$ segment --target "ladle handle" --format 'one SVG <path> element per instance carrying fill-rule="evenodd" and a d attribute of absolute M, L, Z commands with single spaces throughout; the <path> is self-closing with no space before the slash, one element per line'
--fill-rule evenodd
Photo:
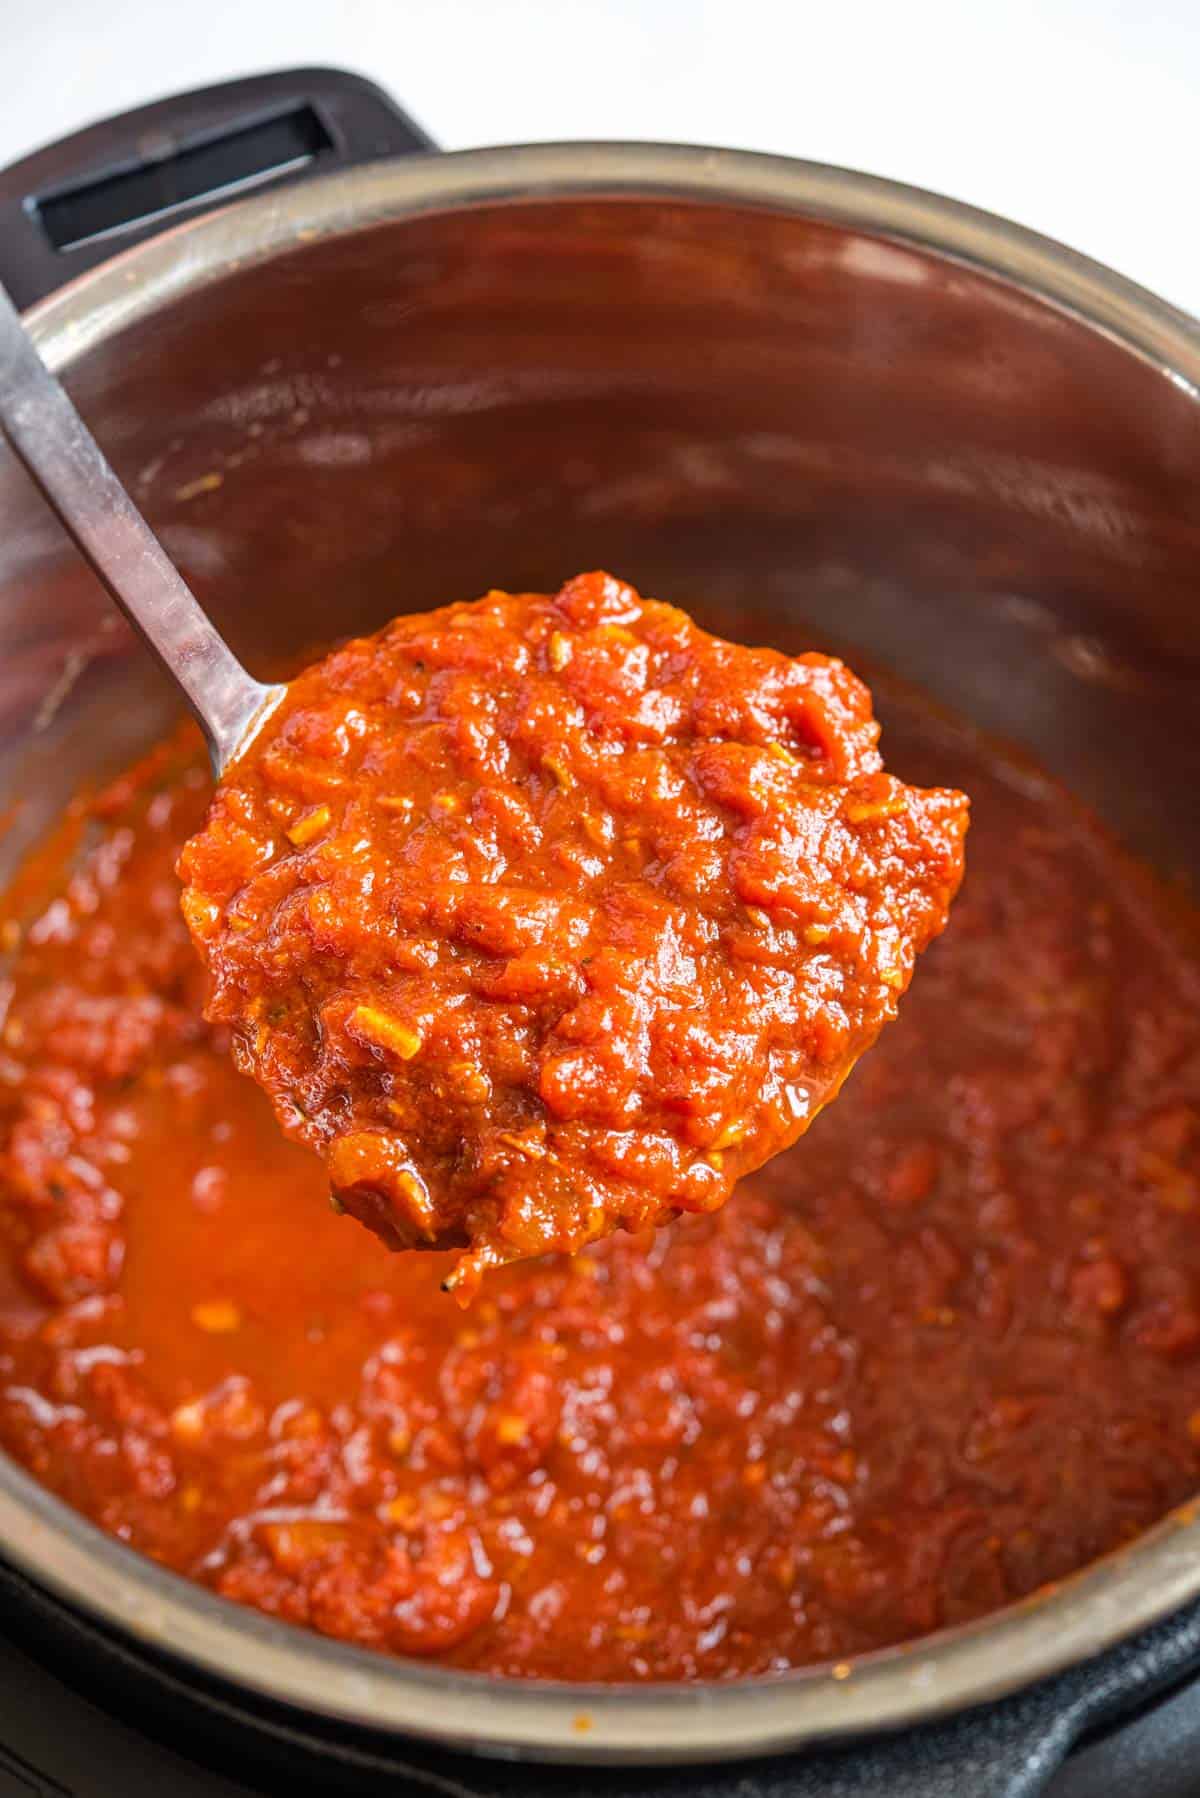
<path fill-rule="evenodd" d="M 90 566 L 180 688 L 205 732 L 216 772 L 220 772 L 278 691 L 254 680 L 228 647 L 146 523 L 56 377 L 46 368 L 7 293 L 0 287 L 0 429 Z"/>

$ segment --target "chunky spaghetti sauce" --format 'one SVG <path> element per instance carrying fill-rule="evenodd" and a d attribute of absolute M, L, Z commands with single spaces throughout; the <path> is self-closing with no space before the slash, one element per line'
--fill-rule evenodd
<path fill-rule="evenodd" d="M 841 1658 L 985 1613 L 1131 1538 L 1200 1482 L 1200 961 L 1150 892 L 1056 789 L 901 707 L 887 723 L 891 757 L 914 780 L 962 779 L 973 798 L 971 866 L 947 933 L 929 949 L 899 1015 L 801 1144 L 747 1179 L 724 1210 L 494 1273 L 466 1314 L 439 1293 L 448 1256 L 393 1254 L 328 1211 L 319 1161 L 282 1137 L 265 1096 L 230 1065 L 227 1027 L 203 1021 L 203 974 L 180 917 L 174 859 L 204 818 L 209 786 L 198 744 L 173 741 L 72 816 L 8 900 L 0 1037 L 0 1443 L 47 1485 L 136 1549 L 234 1599 L 336 1638 L 504 1674 L 610 1679 L 725 1678 Z"/>
<path fill-rule="evenodd" d="M 185 915 L 213 979 L 209 1016 L 232 1026 L 236 1059 L 262 1082 L 286 1131 L 323 1152 L 336 1198 L 394 1246 L 467 1246 L 452 1278 L 466 1297 L 486 1268 L 722 1205 L 739 1177 L 799 1136 L 895 1011 L 919 951 L 942 929 L 961 876 L 967 806 L 961 793 L 912 789 L 883 771 L 869 693 L 840 661 L 727 644 L 607 574 L 572 579 L 556 595 L 504 594 L 396 620 L 377 636 L 353 641 L 298 677 L 253 744 L 223 778 L 206 825 L 182 856 Z"/>

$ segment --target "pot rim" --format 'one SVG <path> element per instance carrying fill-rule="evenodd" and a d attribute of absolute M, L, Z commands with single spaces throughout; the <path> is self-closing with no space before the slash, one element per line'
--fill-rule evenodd
<path fill-rule="evenodd" d="M 1060 1583 L 982 1620 L 855 1660 L 734 1682 L 608 1686 L 511 1680 L 404 1661 L 328 1640 L 220 1598 L 107 1537 L 0 1454 L 0 1544 L 25 1576 L 144 1645 L 267 1698 L 326 1718 L 494 1754 L 563 1761 L 692 1762 L 730 1759 L 907 1726 L 993 1700 L 1098 1654 L 1200 1595 L 1200 1501 L 1179 1508 L 1138 1540 Z M 26 315 L 45 360 L 61 371 L 104 340 L 211 281 L 320 241 L 425 213 L 580 197 L 661 200 L 798 214 L 860 231 L 990 276 L 1115 342 L 1200 400 L 1200 323 L 1114 272 L 1042 236 L 961 203 L 867 174 L 787 158 L 683 145 L 579 142 L 494 148 L 382 161 L 257 196 L 167 230 L 69 283 Z"/>

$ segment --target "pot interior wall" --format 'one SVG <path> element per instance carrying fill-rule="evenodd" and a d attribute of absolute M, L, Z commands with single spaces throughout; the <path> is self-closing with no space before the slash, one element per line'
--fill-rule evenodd
<path fill-rule="evenodd" d="M 578 568 L 605 565 L 736 637 L 845 651 L 870 676 L 887 669 L 981 727 L 1018 742 L 1096 806 L 1132 847 L 1171 871 L 1200 871 L 1200 607 L 1200 409 L 1185 389 L 1120 346 L 985 276 L 838 228 L 775 214 L 624 198 L 497 205 L 394 222 L 314 243 L 175 300 L 68 371 L 68 385 L 113 459 L 234 645 L 259 673 L 393 613 L 501 587 L 550 586 Z M 0 851 L 11 861 L 81 776 L 110 769 L 162 726 L 171 697 L 8 459 L 0 456 L 0 733 L 12 823 Z"/>

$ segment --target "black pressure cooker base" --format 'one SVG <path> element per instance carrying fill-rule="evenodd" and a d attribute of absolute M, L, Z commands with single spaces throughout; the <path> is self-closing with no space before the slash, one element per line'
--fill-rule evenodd
<path fill-rule="evenodd" d="M 330 1724 L 245 1696 L 129 1646 L 0 1565 L 0 1798 L 262 1798 L 266 1794 L 315 1795 L 415 1794 L 422 1798 L 1035 1798 L 1114 1798 L 1196 1798 L 1200 1788 L 1200 1629 L 1200 1603 L 1092 1663 L 1008 1700 L 938 1724 L 841 1748 L 715 1767 L 594 1769 L 485 1761 Z"/>

